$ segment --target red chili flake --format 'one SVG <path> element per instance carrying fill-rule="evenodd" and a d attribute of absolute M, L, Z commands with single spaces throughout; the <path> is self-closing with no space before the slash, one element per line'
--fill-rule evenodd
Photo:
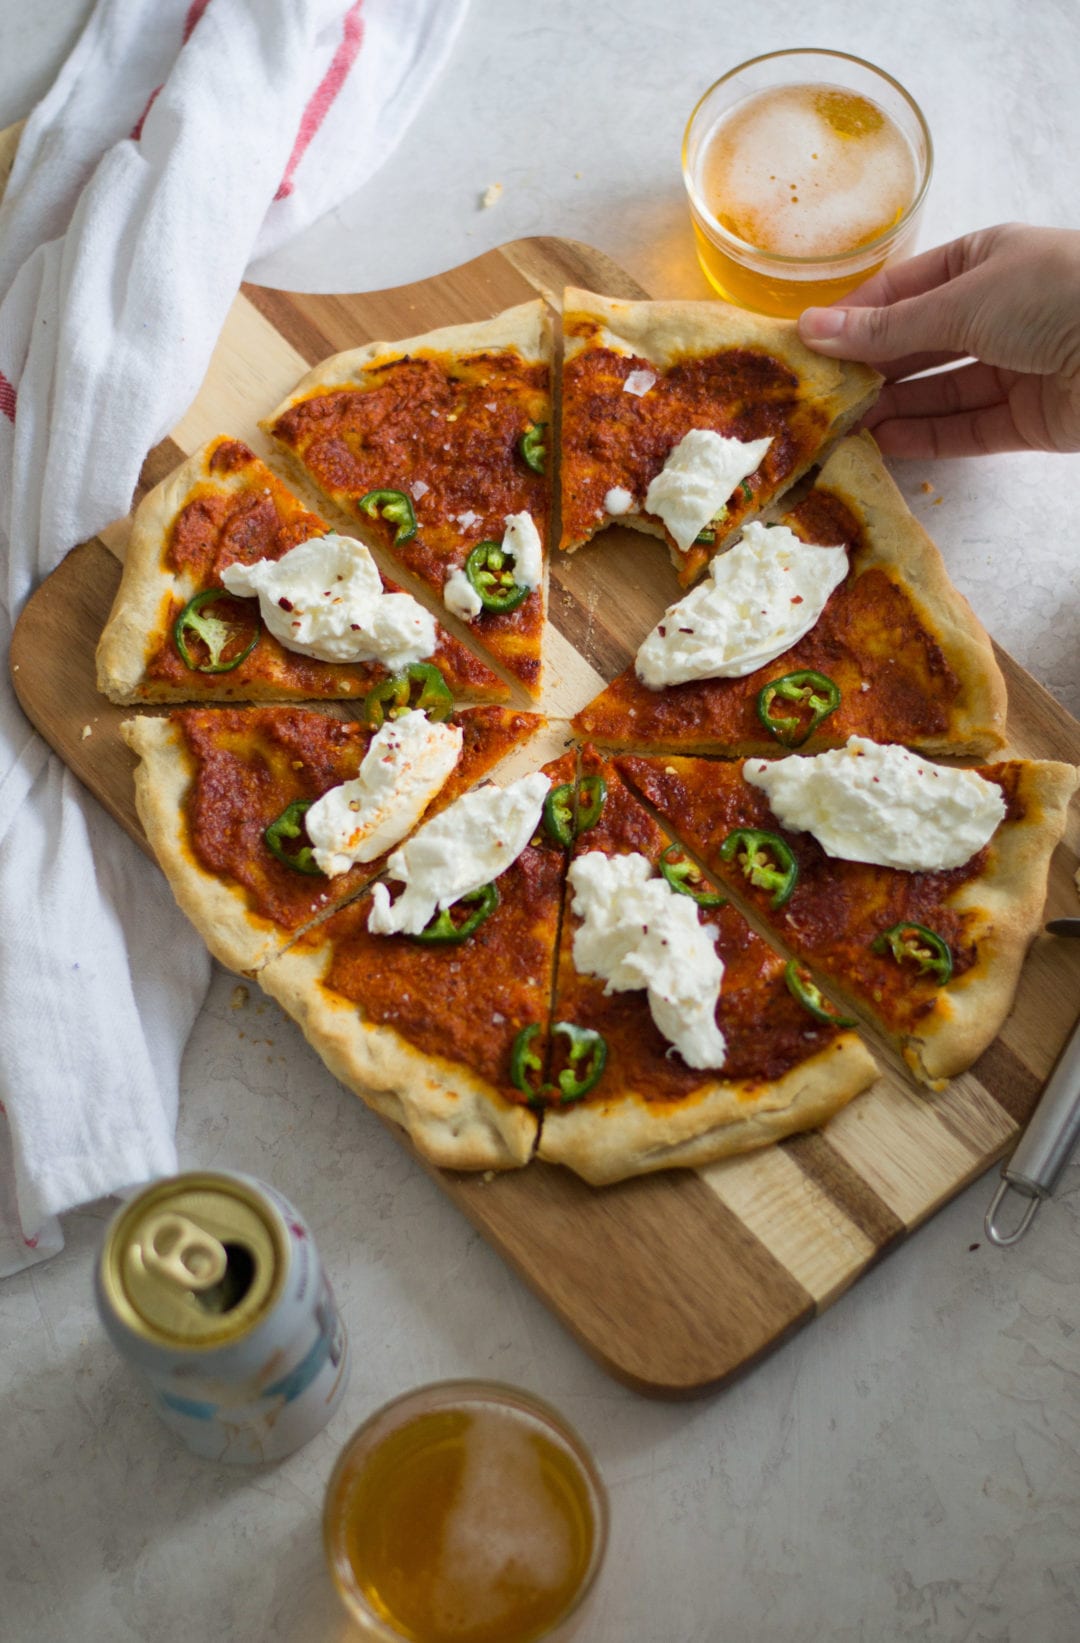
<path fill-rule="evenodd" d="M 678 630 L 680 633 L 692 635 L 695 630 L 691 627 L 685 627 Z"/>
<path fill-rule="evenodd" d="M 803 596 L 797 595 L 792 597 L 790 602 L 795 605 L 800 604 L 804 602 Z"/>
<path fill-rule="evenodd" d="M 350 623 L 350 631 L 361 631 L 361 625 L 356 623 Z"/>
<path fill-rule="evenodd" d="M 283 596 L 278 599 L 278 606 L 287 612 L 291 612 L 294 607 L 291 601 Z"/>
<path fill-rule="evenodd" d="M 659 625 L 657 630 L 660 637 L 666 637 L 666 629 L 663 625 Z"/>

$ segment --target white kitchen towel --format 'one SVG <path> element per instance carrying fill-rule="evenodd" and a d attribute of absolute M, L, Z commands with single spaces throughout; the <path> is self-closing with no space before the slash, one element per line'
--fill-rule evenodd
<path fill-rule="evenodd" d="M 391 151 L 451 48 L 467 0 L 100 0 L 54 86 L 28 119 L 0 211 L 0 641 L 6 663 L 12 629 L 27 596 L 68 550 L 126 512 L 145 452 L 178 421 L 194 396 L 239 283 L 255 258 L 269 255 L 358 188 Z M 0 1275 L 60 1247 L 56 1215 L 75 1204 L 173 1169 L 179 1057 L 208 982 L 209 961 L 154 868 L 87 796 L 21 716 L 4 667 L 0 694 L 0 1103 Z"/>

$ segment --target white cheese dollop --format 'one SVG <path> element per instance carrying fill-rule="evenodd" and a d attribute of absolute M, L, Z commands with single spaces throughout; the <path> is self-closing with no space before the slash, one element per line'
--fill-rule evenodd
<path fill-rule="evenodd" d="M 262 559 L 250 565 L 233 564 L 225 569 L 221 579 L 230 594 L 258 597 L 260 614 L 266 627 L 286 648 L 330 663 L 379 661 L 394 672 L 433 654 L 437 641 L 434 617 L 408 593 L 384 593 L 379 571 L 368 549 L 360 541 L 330 533 L 295 546 L 276 560 Z"/>
<path fill-rule="evenodd" d="M 764 791 L 780 824 L 792 831 L 810 831 L 829 856 L 911 871 L 936 871 L 961 866 L 988 842 L 1007 812 L 1001 790 L 974 771 L 936 765 L 902 747 L 852 735 L 844 748 L 812 756 L 792 756 L 772 761 L 749 760 L 744 767 L 745 780 Z"/>
<path fill-rule="evenodd" d="M 485 786 L 461 797 L 420 829 L 413 838 L 391 856 L 387 865 L 387 877 L 405 883 L 405 888 L 392 905 L 386 884 L 375 884 L 367 929 L 376 934 L 418 934 L 435 914 L 467 894 L 496 879 L 517 859 L 536 831 L 551 781 L 539 771 L 504 788 Z"/>
<path fill-rule="evenodd" d="M 845 547 L 825 547 L 804 543 L 786 526 L 767 526 L 751 521 L 734 547 L 713 559 L 707 577 L 683 599 L 671 606 L 640 647 L 636 660 L 637 675 L 649 688 L 657 689 L 695 679 L 744 676 L 786 652 L 816 624 L 832 592 L 847 575 L 848 563 Z"/>
<path fill-rule="evenodd" d="M 446 607 L 450 612 L 467 622 L 474 621 L 484 607 L 479 594 L 461 567 L 456 567 L 451 572 L 443 585 L 443 600 Z"/>
<path fill-rule="evenodd" d="M 656 383 L 657 377 L 655 373 L 646 369 L 640 369 L 629 372 L 623 383 L 623 392 L 639 397 L 644 397 Z"/>
<path fill-rule="evenodd" d="M 411 830 L 457 764 L 463 739 L 460 727 L 431 721 L 421 711 L 410 711 L 380 727 L 372 739 L 355 778 L 329 790 L 310 806 L 304 819 L 316 864 L 330 877 L 341 874 L 358 862 L 369 862 L 397 843 Z"/>
<path fill-rule="evenodd" d="M 616 517 L 624 515 L 633 507 L 634 501 L 632 493 L 624 487 L 619 486 L 610 488 L 604 498 L 604 509 L 607 514 Z"/>
<path fill-rule="evenodd" d="M 518 585 L 533 590 L 539 586 L 543 575 L 542 547 L 538 531 L 532 516 L 527 511 L 505 516 L 505 530 L 501 545 L 504 551 L 512 555 L 514 559 L 514 578 Z"/>
<path fill-rule="evenodd" d="M 727 1044 L 714 1018 L 725 966 L 715 950 L 716 929 L 699 922 L 695 901 L 674 891 L 664 878 L 655 876 L 648 860 L 638 852 L 612 857 L 594 850 L 578 858 L 568 870 L 573 893 L 573 912 L 583 921 L 573 937 L 573 961 L 578 971 L 605 979 L 607 992 L 645 989 L 654 1023 L 691 1068 L 722 1068 Z"/>
<path fill-rule="evenodd" d="M 645 499 L 646 510 L 660 517 L 681 551 L 687 551 L 701 531 L 717 519 L 738 484 L 756 470 L 772 441 L 769 437 L 747 442 L 703 429 L 691 429 L 670 452 L 660 473 L 650 482 Z"/>

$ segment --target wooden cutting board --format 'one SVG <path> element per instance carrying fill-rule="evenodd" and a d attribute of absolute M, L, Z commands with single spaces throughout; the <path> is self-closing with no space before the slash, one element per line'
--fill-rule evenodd
<path fill-rule="evenodd" d="M 1027 961 L 1014 1011 L 998 1039 L 973 1069 L 935 1096 L 914 1088 L 887 1049 L 879 1052 L 883 1076 L 822 1130 L 698 1171 L 674 1171 L 596 1191 L 562 1169 L 540 1165 L 488 1179 L 424 1167 L 610 1373 L 642 1391 L 672 1396 L 704 1390 L 745 1369 L 837 1298 L 867 1267 L 1011 1147 L 1072 1024 L 1080 997 L 1080 945 L 1039 936 Z M 434 279 L 367 295 L 311 296 L 247 287 L 236 299 L 198 399 L 170 437 L 148 456 L 138 495 L 213 434 L 234 434 L 279 466 L 257 423 L 319 359 L 347 347 L 489 315 L 540 292 L 555 305 L 568 282 L 627 298 L 645 294 L 605 256 L 579 243 L 539 237 L 512 243 Z M 28 717 L 119 823 L 145 847 L 133 804 L 133 758 L 117 734 L 125 712 L 96 695 L 93 650 L 117 588 L 129 521 L 74 550 L 25 607 L 11 651 L 14 685 Z M 544 709 L 558 721 L 567 718 L 627 664 L 657 615 L 679 592 L 665 547 L 618 527 L 552 569 Z M 1003 653 L 1010 695 L 1009 742 L 1017 754 L 1080 762 L 1080 725 Z M 1080 819 L 1075 813 L 1051 872 L 1049 913 L 1080 913 L 1075 885 Z"/>

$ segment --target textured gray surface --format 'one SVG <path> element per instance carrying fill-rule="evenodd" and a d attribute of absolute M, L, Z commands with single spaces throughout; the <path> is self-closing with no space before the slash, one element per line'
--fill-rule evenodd
<path fill-rule="evenodd" d="M 652 1404 L 617 1386 L 590 1362 L 368 1113 L 330 1078 L 289 1023 L 255 994 L 233 1009 L 234 979 L 220 972 L 184 1059 L 181 1140 L 185 1165 L 219 1163 L 274 1180 L 310 1219 L 338 1292 L 356 1351 L 352 1388 L 332 1426 L 277 1470 L 228 1474 L 178 1450 L 103 1339 L 90 1305 L 89 1266 L 108 1205 L 69 1216 L 63 1255 L 0 1286 L 0 1637 L 19 1643 L 314 1643 L 347 1637 L 319 1557 L 318 1511 L 333 1457 L 353 1424 L 404 1387 L 448 1375 L 488 1375 L 533 1387 L 559 1405 L 592 1445 L 611 1489 L 614 1539 L 584 1643 L 1071 1643 L 1080 1633 L 1080 1280 L 1080 1167 L 1074 1164 L 1025 1243 L 1009 1254 L 991 1250 L 981 1232 L 990 1178 L 968 1190 L 804 1333 L 726 1393 L 689 1405 Z M 386 171 L 261 276 L 284 286 L 362 290 L 417 279 L 523 233 L 559 232 L 601 246 L 659 295 L 705 295 L 686 227 L 677 162 L 682 120 L 704 85 L 740 57 L 794 43 L 846 48 L 890 68 L 922 101 L 939 149 L 923 244 L 1007 217 L 1066 224 L 1074 211 L 1074 155 L 1080 151 L 1080 43 L 1071 9 L 1048 1 L 962 0 L 881 9 L 823 0 L 809 25 L 805 7 L 775 0 L 762 23 L 708 0 L 667 5 L 661 34 L 654 5 L 475 0 L 448 73 Z M 1071 518 L 1080 458 L 1012 457 L 895 470 L 908 498 L 990 630 L 1076 713 L 1080 708 L 1077 634 L 1080 570 Z M 85 8 L 69 3 L 29 11 L 0 0 L 0 108 L 19 115 Z M 491 181 L 505 184 L 499 204 L 481 211 L 478 198 Z"/>

